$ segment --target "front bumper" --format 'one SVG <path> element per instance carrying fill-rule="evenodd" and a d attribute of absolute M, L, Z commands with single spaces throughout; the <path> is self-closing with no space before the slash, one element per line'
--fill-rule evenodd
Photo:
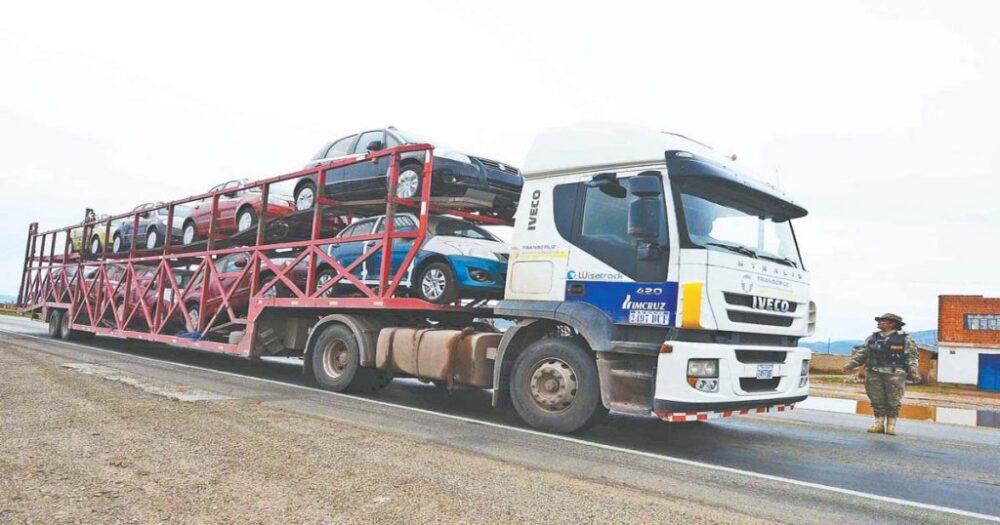
<path fill-rule="evenodd" d="M 447 258 L 451 264 L 458 286 L 463 292 L 475 295 L 483 295 L 490 296 L 502 294 L 504 290 L 507 268 L 506 262 L 487 259 L 478 257 L 462 256 L 451 256 Z M 473 277 L 475 272 L 483 272 L 478 275 L 487 275 L 491 278 L 487 281 L 478 280 Z"/>
<path fill-rule="evenodd" d="M 724 415 L 753 412 L 770 407 L 789 406 L 806 398 L 809 392 L 808 378 L 803 379 L 801 372 L 802 362 L 810 360 L 811 352 L 806 348 L 695 343 L 671 341 L 672 352 L 659 354 L 654 391 L 653 413 L 662 418 L 669 415 L 704 413 Z M 719 363 L 718 388 L 716 392 L 706 392 L 696 389 L 688 382 L 687 368 L 689 359 L 717 359 Z M 760 364 L 773 366 L 773 378 L 769 380 L 757 380 L 757 369 Z M 784 353 L 783 359 L 773 352 Z"/>

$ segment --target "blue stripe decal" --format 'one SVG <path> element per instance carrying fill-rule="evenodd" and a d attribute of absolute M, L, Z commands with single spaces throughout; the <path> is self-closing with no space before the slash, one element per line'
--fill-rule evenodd
<path fill-rule="evenodd" d="M 566 302 L 582 302 L 590 304 L 598 308 L 609 316 L 615 324 L 658 326 L 669 326 L 673 324 L 677 309 L 678 293 L 678 282 L 647 283 L 635 282 L 601 281 L 567 280 Z M 569 289 L 579 290 L 582 286 L 582 294 L 569 295 Z"/>

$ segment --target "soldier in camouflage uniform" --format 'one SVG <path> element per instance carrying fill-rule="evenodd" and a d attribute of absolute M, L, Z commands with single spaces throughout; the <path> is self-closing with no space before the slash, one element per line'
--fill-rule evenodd
<path fill-rule="evenodd" d="M 918 364 L 919 355 L 916 343 L 901 329 L 905 324 L 900 316 L 888 313 L 875 319 L 879 330 L 870 335 L 860 349 L 842 369 L 846 373 L 862 365 L 866 366 L 865 381 L 865 389 L 871 403 L 876 421 L 867 431 L 871 433 L 883 433 L 896 436 L 896 422 L 899 412 L 907 378 L 915 382 L 919 381 Z"/>

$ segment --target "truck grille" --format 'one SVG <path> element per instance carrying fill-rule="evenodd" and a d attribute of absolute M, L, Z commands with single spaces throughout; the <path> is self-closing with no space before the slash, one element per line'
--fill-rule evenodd
<path fill-rule="evenodd" d="M 776 390 L 780 381 L 780 377 L 770 379 L 740 378 L 740 388 L 746 392 L 753 392 L 772 391 Z"/>
<path fill-rule="evenodd" d="M 794 318 L 776 315 L 728 310 L 727 312 L 730 321 L 742 323 L 755 324 L 782 327 L 789 327 L 794 323 Z"/>
<path fill-rule="evenodd" d="M 748 364 L 765 363 L 784 363 L 787 353 L 786 351 L 745 350 L 735 350 L 736 356 L 739 362 Z"/>
<path fill-rule="evenodd" d="M 507 173 L 516 175 L 520 174 L 519 170 L 512 166 L 505 164 L 489 159 L 478 157 L 477 156 L 477 160 L 487 167 L 494 170 L 501 171 Z"/>
<path fill-rule="evenodd" d="M 754 308 L 753 301 L 753 297 L 754 296 L 729 292 L 724 292 L 725 301 L 729 304 L 743 306 L 750 308 Z M 789 300 L 789 307 L 788 312 L 790 313 L 795 312 L 798 304 Z"/>

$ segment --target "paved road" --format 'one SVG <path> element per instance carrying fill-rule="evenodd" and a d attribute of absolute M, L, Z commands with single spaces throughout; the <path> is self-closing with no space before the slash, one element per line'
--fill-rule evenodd
<path fill-rule="evenodd" d="M 295 363 L 250 361 L 156 344 L 101 338 L 79 345 L 43 340 L 45 325 L 16 318 L 0 318 L 0 338 L 7 342 L 81 362 L 97 363 L 136 374 L 259 402 L 297 412 L 343 421 L 530 467 L 635 487 L 640 490 L 685 497 L 782 521 L 828 523 L 832 520 L 906 522 L 964 522 L 991 516 L 1000 519 L 1000 430 L 907 421 L 900 423 L 901 436 L 872 436 L 863 432 L 869 422 L 865 417 L 802 410 L 787 414 L 725 419 L 706 423 L 669 425 L 650 418 L 614 415 L 583 437 L 554 437 L 525 429 L 510 410 L 491 409 L 489 392 L 471 391 L 448 393 L 415 381 L 398 381 L 377 395 L 367 397 L 334 394 L 313 388 Z"/>

